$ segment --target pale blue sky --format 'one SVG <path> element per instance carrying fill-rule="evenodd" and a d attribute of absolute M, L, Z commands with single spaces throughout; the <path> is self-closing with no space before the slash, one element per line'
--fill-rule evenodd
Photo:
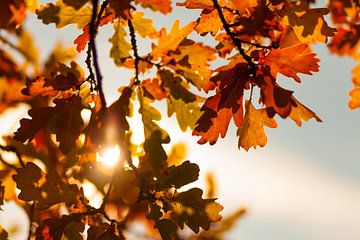
<path fill-rule="evenodd" d="M 236 228 L 226 239 L 233 240 L 358 240 L 360 236 L 360 159 L 358 151 L 360 144 L 360 111 L 351 111 L 347 108 L 348 92 L 351 88 L 351 69 L 356 63 L 348 58 L 340 58 L 330 55 L 326 47 L 321 45 L 313 47 L 320 59 L 320 72 L 310 76 L 302 76 L 302 84 L 297 84 L 291 79 L 282 79 L 280 83 L 294 91 L 297 98 L 317 113 L 322 118 L 323 124 L 311 120 L 299 128 L 291 121 L 278 119 L 278 129 L 267 129 L 268 141 L 266 147 L 247 152 L 237 149 L 236 129 L 233 124 L 229 129 L 226 138 L 221 140 L 214 146 L 196 144 L 196 138 L 191 136 L 190 132 L 182 133 L 177 129 L 176 122 L 172 120 L 165 120 L 166 127 L 173 126 L 172 135 L 173 142 L 183 141 L 189 144 L 189 159 L 200 164 L 202 173 L 201 184 L 206 171 L 214 171 L 219 184 L 219 201 L 225 205 L 224 215 L 229 213 L 238 207 L 247 207 L 249 212 L 238 224 Z M 97 40 L 99 49 L 101 67 L 104 77 L 105 88 L 110 100 L 116 99 L 116 89 L 131 77 L 131 73 L 115 67 L 109 57 L 109 48 L 108 39 L 112 32 L 111 26 L 100 29 L 100 35 Z M 48 52 L 59 38 L 69 44 L 81 32 L 72 28 L 56 31 L 54 26 L 45 26 L 33 17 L 29 17 L 26 26 L 35 36 L 37 44 L 44 52 Z M 164 17 L 159 14 L 146 15 L 160 21 L 156 25 L 170 27 L 173 19 L 181 19 L 181 25 L 197 18 L 197 12 L 176 7 L 172 15 Z"/>

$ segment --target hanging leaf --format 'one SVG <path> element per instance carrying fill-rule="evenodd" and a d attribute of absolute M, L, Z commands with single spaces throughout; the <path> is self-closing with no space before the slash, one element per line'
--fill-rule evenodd
<path fill-rule="evenodd" d="M 265 109 L 256 110 L 250 102 L 246 102 L 246 111 L 243 124 L 238 130 L 237 135 L 239 139 L 238 143 L 238 147 L 244 148 L 247 152 L 251 147 L 255 148 L 258 146 L 262 147 L 266 145 L 267 139 L 264 129 L 264 126 L 272 128 L 276 128 L 277 124 L 275 120 L 268 117 Z"/>
<path fill-rule="evenodd" d="M 19 194 L 19 199 L 30 202 L 31 201 L 35 201 L 37 209 L 42 210 L 47 209 L 53 205 L 60 203 L 64 203 L 68 206 L 74 205 L 78 202 L 78 198 L 82 195 L 82 193 L 75 184 L 69 184 L 61 179 L 55 171 L 51 171 L 47 174 L 42 171 L 38 166 L 33 163 L 27 163 L 25 168 L 18 168 L 15 175 L 13 175 L 13 179 L 16 183 L 17 188 L 21 191 Z"/>

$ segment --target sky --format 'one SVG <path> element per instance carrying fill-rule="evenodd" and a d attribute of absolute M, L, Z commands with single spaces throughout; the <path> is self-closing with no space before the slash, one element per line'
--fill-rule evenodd
<path fill-rule="evenodd" d="M 350 111 L 347 106 L 348 93 L 351 88 L 351 68 L 356 64 L 353 60 L 330 55 L 325 45 L 316 45 L 313 49 L 321 60 L 320 71 L 311 76 L 301 76 L 302 84 L 297 84 L 292 79 L 282 78 L 280 84 L 295 91 L 295 96 L 304 104 L 314 110 L 324 123 L 311 120 L 299 128 L 291 121 L 278 118 L 278 129 L 266 129 L 269 143 L 263 148 L 252 149 L 248 152 L 237 148 L 236 128 L 231 125 L 225 138 L 218 141 L 214 146 L 197 144 L 197 139 L 188 132 L 183 133 L 179 130 L 175 120 L 166 118 L 160 123 L 168 129 L 173 143 L 184 142 L 188 145 L 188 159 L 199 164 L 201 171 L 199 184 L 203 185 L 206 172 L 214 172 L 218 185 L 218 201 L 224 205 L 223 215 L 226 216 L 241 207 L 247 208 L 247 213 L 226 237 L 227 240 L 340 240 L 360 240 L 360 155 L 358 151 L 360 144 L 360 110 Z M 115 67 L 109 56 L 110 45 L 108 39 L 112 33 L 111 27 L 101 28 L 97 42 L 99 50 L 101 70 L 104 76 L 104 86 L 109 103 L 117 98 L 117 89 L 134 74 Z M 45 57 L 59 38 L 69 45 L 81 31 L 70 27 L 59 31 L 53 26 L 42 25 L 35 17 L 29 17 L 26 25 L 35 38 L 37 44 Z M 176 7 L 173 14 L 165 17 L 146 11 L 145 16 L 153 18 L 157 26 L 171 27 L 172 23 L 169 19 L 181 19 L 181 25 L 196 19 L 198 12 Z M 8 124 L 9 129 L 17 127 L 13 124 Z M 139 47 L 144 52 L 149 48 Z M 198 40 L 209 40 L 193 36 Z M 159 105 L 165 112 L 165 105 Z M 4 221 L 0 213 L 0 223 Z M 80 55 L 79 61 L 85 57 Z M 148 42 L 141 42 L 141 46 Z"/>

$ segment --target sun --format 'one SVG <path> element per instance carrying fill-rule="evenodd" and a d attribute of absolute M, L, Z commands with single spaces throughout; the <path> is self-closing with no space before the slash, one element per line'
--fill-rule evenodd
<path fill-rule="evenodd" d="M 121 152 L 119 147 L 117 144 L 116 146 L 108 148 L 101 154 L 102 153 L 97 153 L 97 161 L 101 163 L 103 165 L 109 168 L 112 168 L 120 162 L 120 156 Z"/>

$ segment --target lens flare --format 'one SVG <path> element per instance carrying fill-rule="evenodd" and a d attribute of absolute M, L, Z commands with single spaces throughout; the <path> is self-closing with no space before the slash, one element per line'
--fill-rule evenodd
<path fill-rule="evenodd" d="M 103 154 L 97 153 L 97 161 L 109 168 L 113 168 L 115 165 L 119 163 L 120 159 L 120 150 L 119 146 L 116 145 L 116 146 L 106 149 Z"/>

